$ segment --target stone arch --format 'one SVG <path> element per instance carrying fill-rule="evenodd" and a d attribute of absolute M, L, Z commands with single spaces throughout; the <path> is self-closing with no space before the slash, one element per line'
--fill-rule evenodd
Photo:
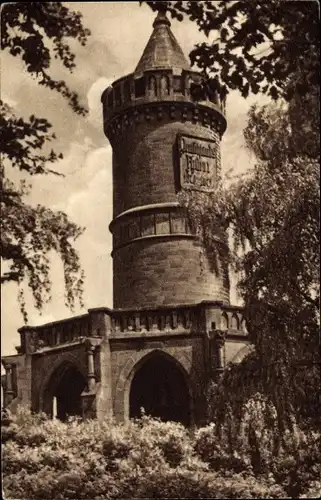
<path fill-rule="evenodd" d="M 184 378 L 189 395 L 190 413 L 190 420 L 193 421 L 194 413 L 194 395 L 193 384 L 189 374 L 191 367 L 191 358 L 183 351 L 179 351 L 174 355 L 162 349 L 151 348 L 147 350 L 134 352 L 125 364 L 117 381 L 114 396 L 114 415 L 120 420 L 127 420 L 129 417 L 129 400 L 131 384 L 135 375 L 145 362 L 152 358 L 154 356 L 161 356 L 173 363 L 176 368 L 181 372 Z"/>
<path fill-rule="evenodd" d="M 249 344 L 247 344 L 240 349 L 232 359 L 231 362 L 232 363 L 236 364 L 241 362 L 245 356 L 247 356 L 253 349 L 253 345 Z"/>
<path fill-rule="evenodd" d="M 87 384 L 87 370 L 75 355 L 67 352 L 62 354 L 52 365 L 49 371 L 45 376 L 41 385 L 39 393 L 39 410 L 51 415 L 52 401 L 55 391 L 68 372 L 68 371 L 78 376 L 82 378 L 84 389 Z"/>

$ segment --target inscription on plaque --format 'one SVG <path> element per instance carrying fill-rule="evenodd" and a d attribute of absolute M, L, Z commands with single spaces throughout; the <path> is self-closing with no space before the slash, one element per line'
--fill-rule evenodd
<path fill-rule="evenodd" d="M 215 142 L 190 136 L 178 135 L 179 166 L 180 170 L 180 183 L 182 188 L 191 189 L 207 192 L 211 192 L 215 189 L 217 172 L 217 165 L 216 146 Z"/>

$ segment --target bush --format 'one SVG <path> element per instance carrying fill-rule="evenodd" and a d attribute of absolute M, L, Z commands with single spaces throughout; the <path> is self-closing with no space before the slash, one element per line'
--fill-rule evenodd
<path fill-rule="evenodd" d="M 286 450 L 282 450 L 281 455 L 274 460 L 272 467 L 274 476 L 277 482 L 284 485 L 285 490 L 289 496 L 295 498 L 305 493 L 304 492 L 317 487 L 317 481 L 321 476 L 321 437 L 320 433 L 312 432 L 303 433 L 297 430 L 296 444 L 293 442 L 293 438 L 289 437 Z"/>
<path fill-rule="evenodd" d="M 208 498 L 212 499 L 225 498 L 285 498 L 286 494 L 281 486 L 258 480 L 250 475 L 245 476 L 228 473 L 224 475 L 217 473 L 207 473 L 196 471 L 187 471 L 181 468 L 175 470 L 165 471 L 161 474 L 155 473 L 145 476 L 144 482 L 140 484 L 138 491 L 137 498 L 194 498 L 201 499 Z"/>
<path fill-rule="evenodd" d="M 111 500 L 130 498 L 277 498 L 295 497 L 310 498 L 312 494 L 320 489 L 320 433 L 303 431 L 297 428 L 295 433 L 286 434 L 278 457 L 266 460 L 266 468 L 258 474 L 252 466 L 253 455 L 245 423 L 238 436 L 232 435 L 228 426 L 220 430 L 213 424 L 191 431 L 176 423 L 170 422 L 165 423 L 147 417 L 121 425 L 112 421 L 100 422 L 93 420 L 84 422 L 74 419 L 64 423 L 56 420 L 51 420 L 22 411 L 5 428 L 5 437 L 3 445 L 3 485 L 6 498 L 23 499 L 49 499 L 62 500 L 66 499 Z M 260 424 L 254 428 L 264 443 L 264 430 Z"/>
<path fill-rule="evenodd" d="M 194 447 L 195 452 L 199 455 L 202 460 L 208 463 L 211 469 L 215 471 L 224 470 L 230 470 L 236 472 L 240 472 L 245 471 L 249 472 L 252 470 L 250 457 L 239 447 L 235 449 L 231 449 L 228 443 L 224 438 L 224 434 L 219 437 L 215 425 L 213 423 L 205 427 L 198 429 L 195 434 Z"/>

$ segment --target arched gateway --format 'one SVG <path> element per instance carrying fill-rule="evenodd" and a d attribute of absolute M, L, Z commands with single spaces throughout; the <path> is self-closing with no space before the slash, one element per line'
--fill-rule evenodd
<path fill-rule="evenodd" d="M 71 363 L 65 362 L 56 368 L 50 377 L 44 388 L 42 396 L 42 410 L 50 416 L 55 417 L 61 420 L 65 420 L 71 416 L 82 416 L 82 406 L 81 395 L 86 387 L 86 379 L 77 366 Z"/>
<path fill-rule="evenodd" d="M 129 418 L 141 417 L 141 409 L 144 408 L 145 413 L 150 416 L 157 417 L 164 421 L 170 420 L 180 422 L 186 425 L 190 424 L 191 418 L 191 399 L 188 384 L 188 377 L 183 368 L 175 359 L 158 350 L 144 357 L 134 368 L 130 387 L 129 402 Z"/>

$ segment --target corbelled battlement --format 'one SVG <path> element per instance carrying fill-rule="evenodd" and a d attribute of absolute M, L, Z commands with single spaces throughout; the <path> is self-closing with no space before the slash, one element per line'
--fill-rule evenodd
<path fill-rule="evenodd" d="M 206 125 L 211 126 L 222 135 L 226 129 L 225 110 L 225 98 L 221 99 L 219 92 L 213 91 L 203 101 L 195 100 L 193 92 L 193 86 L 202 84 L 202 76 L 191 68 L 170 28 L 171 24 L 164 12 L 159 12 L 153 24 L 154 29 L 134 72 L 117 80 L 102 93 L 102 99 L 104 114 L 104 127 L 106 135 L 112 140 L 114 135 L 120 133 L 128 125 L 137 125 L 141 120 L 145 120 L 159 119 L 169 114 L 171 119 L 189 119 L 189 111 L 193 103 L 193 119 L 197 121 L 201 120 Z M 171 106 L 156 107 L 160 103 L 167 103 Z M 124 115 L 124 119 L 117 119 L 120 115 Z"/>
<path fill-rule="evenodd" d="M 207 107 L 211 110 L 210 114 L 219 113 L 217 118 L 221 123 L 222 134 L 226 127 L 225 113 L 226 109 L 226 103 L 225 99 L 221 99 L 218 92 L 213 92 L 210 98 L 198 102 L 194 99 L 192 90 L 194 84 L 201 84 L 202 78 L 200 74 L 189 70 L 181 70 L 181 74 L 175 74 L 174 69 L 155 69 L 153 70 L 147 70 L 141 75 L 134 73 L 121 78 L 115 82 L 103 92 L 101 99 L 104 107 L 104 115 L 105 127 L 116 116 L 122 113 L 130 113 L 131 108 L 139 106 L 162 102 L 172 103 L 173 106 L 178 108 L 179 103 L 192 103 L 196 106 Z"/>

